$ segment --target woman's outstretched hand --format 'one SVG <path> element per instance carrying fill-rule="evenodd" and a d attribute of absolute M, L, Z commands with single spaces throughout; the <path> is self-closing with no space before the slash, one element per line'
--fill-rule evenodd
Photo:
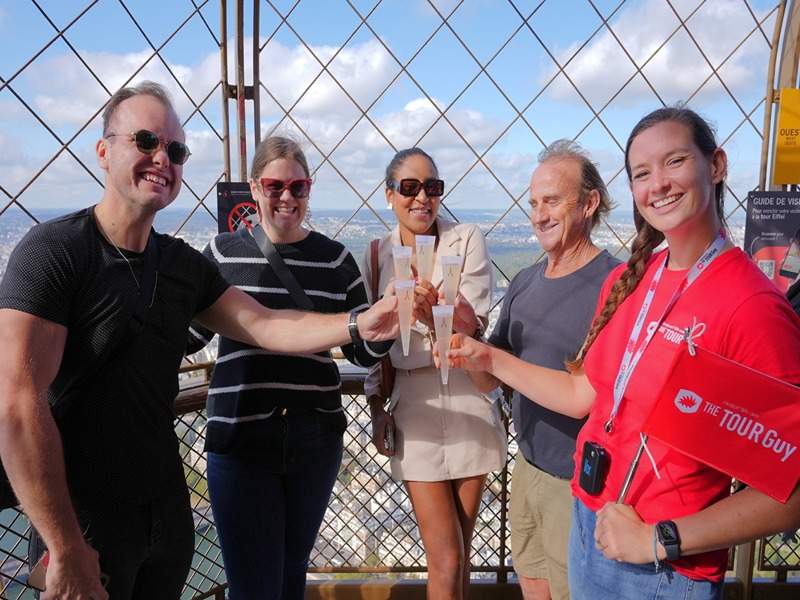
<path fill-rule="evenodd" d="M 415 320 L 424 324 L 432 331 L 434 326 L 432 314 L 432 307 L 437 304 L 438 294 L 438 290 L 431 282 L 417 278 L 416 285 L 414 291 L 413 311 L 412 313 Z"/>
<path fill-rule="evenodd" d="M 492 347 L 476 340 L 459 333 L 454 333 L 451 340 L 450 349 L 448 353 L 449 366 L 455 368 L 460 368 L 469 371 L 482 371 L 491 372 L 492 360 Z M 442 357 L 439 356 L 438 349 L 438 344 L 434 344 L 433 353 L 435 363 L 437 367 L 440 367 Z"/>
<path fill-rule="evenodd" d="M 653 548 L 653 526 L 644 522 L 630 505 L 608 502 L 600 509 L 597 514 L 594 536 L 597 549 L 601 551 L 607 559 L 639 564 L 654 563 Z"/>

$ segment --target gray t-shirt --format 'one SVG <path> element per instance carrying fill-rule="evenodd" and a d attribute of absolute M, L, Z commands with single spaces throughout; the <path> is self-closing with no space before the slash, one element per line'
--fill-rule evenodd
<path fill-rule="evenodd" d="M 500 316 L 488 341 L 528 362 L 550 368 L 565 370 L 564 361 L 573 359 L 582 344 L 590 326 L 601 287 L 608 274 L 620 262 L 604 250 L 588 263 L 576 271 L 563 277 L 551 279 L 544 276 L 546 260 L 522 270 L 512 280 L 503 303 Z M 519 448 L 527 461 L 552 475 L 571 479 L 574 469 L 573 456 L 577 435 L 585 420 L 571 418 L 541 407 L 515 391 L 513 401 L 513 416 Z"/>

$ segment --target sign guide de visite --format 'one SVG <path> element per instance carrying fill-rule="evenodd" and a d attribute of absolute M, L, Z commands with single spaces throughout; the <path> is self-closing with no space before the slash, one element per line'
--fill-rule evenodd
<path fill-rule="evenodd" d="M 762 271 L 784 293 L 800 273 L 800 192 L 769 192 L 749 192 L 747 200 L 747 217 L 745 233 L 744 248 Z"/>

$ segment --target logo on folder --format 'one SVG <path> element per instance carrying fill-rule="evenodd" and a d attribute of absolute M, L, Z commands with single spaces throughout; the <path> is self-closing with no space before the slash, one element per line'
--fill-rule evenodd
<path fill-rule="evenodd" d="M 698 411 L 702 403 L 702 398 L 697 394 L 689 390 L 681 388 L 675 396 L 674 403 L 680 412 L 687 414 L 692 414 Z"/>

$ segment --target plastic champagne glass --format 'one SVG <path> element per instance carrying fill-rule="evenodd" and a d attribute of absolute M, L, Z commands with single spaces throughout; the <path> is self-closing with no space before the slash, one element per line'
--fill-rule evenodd
<path fill-rule="evenodd" d="M 435 249 L 436 237 L 425 235 L 415 235 L 417 271 L 420 280 L 431 281 L 435 262 Z"/>
<path fill-rule="evenodd" d="M 405 246 L 394 246 L 392 250 L 394 266 L 395 279 L 402 280 L 413 279 L 411 268 L 412 248 Z"/>
<path fill-rule="evenodd" d="M 403 279 L 394 281 L 395 293 L 398 299 L 398 303 L 397 307 L 400 330 L 403 355 L 408 356 L 410 341 L 411 321 L 415 284 L 414 279 Z"/>
<path fill-rule="evenodd" d="M 441 256 L 440 260 L 442 272 L 442 286 L 444 294 L 445 305 L 454 305 L 458 291 L 460 281 L 461 265 L 461 256 Z"/>
<path fill-rule="evenodd" d="M 453 315 L 454 307 L 451 305 L 438 305 L 432 307 L 433 317 L 440 359 L 440 370 L 441 380 L 444 385 L 448 384 L 449 367 L 447 357 L 447 352 L 449 349 L 452 335 Z"/>

